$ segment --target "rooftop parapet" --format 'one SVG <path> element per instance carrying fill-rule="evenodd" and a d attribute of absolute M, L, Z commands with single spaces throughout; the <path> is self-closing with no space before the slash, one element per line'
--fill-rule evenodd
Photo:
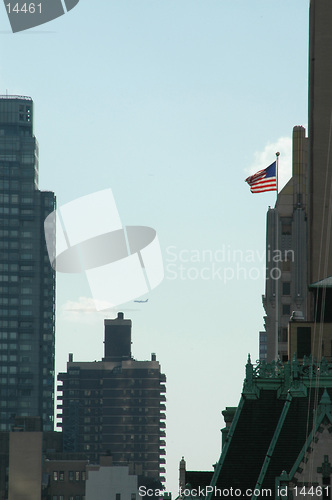
<path fill-rule="evenodd" d="M 32 101 L 32 98 L 28 96 L 12 95 L 0 95 L 0 99 L 6 99 L 6 100 L 10 99 L 14 100 L 17 99 L 29 101 Z"/>
<path fill-rule="evenodd" d="M 303 363 L 298 360 L 295 353 L 291 362 L 283 363 L 279 360 L 268 363 L 264 360 L 260 360 L 253 365 L 249 354 L 246 366 L 246 376 L 243 387 L 243 395 L 248 399 L 255 399 L 259 397 L 260 390 L 278 390 L 278 397 L 286 396 L 289 391 L 294 396 L 303 396 L 307 394 L 307 389 L 314 386 L 319 387 L 332 387 L 332 363 L 328 363 L 324 356 L 318 363 L 311 355 L 303 358 Z"/>

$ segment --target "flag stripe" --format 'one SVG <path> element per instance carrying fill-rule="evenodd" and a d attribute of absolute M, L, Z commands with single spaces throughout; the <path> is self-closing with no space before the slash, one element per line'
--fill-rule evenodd
<path fill-rule="evenodd" d="M 276 166 L 276 162 L 275 162 L 265 169 L 259 171 L 246 179 L 245 180 L 249 185 L 252 193 L 258 193 L 270 191 L 277 191 Z"/>

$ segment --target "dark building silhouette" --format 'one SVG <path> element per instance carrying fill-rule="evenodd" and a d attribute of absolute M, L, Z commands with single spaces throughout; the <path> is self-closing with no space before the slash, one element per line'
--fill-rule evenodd
<path fill-rule="evenodd" d="M 49 263 L 44 234 L 44 219 L 55 207 L 55 197 L 53 192 L 43 192 L 38 189 L 38 144 L 33 131 L 33 102 L 31 98 L 19 96 L 0 96 L 0 368 L 0 431 L 10 431 L 16 416 L 41 416 L 44 431 L 53 430 L 54 361 L 55 315 L 55 274 Z"/>
<path fill-rule="evenodd" d="M 293 176 L 279 194 L 275 208 L 270 208 L 267 215 L 267 256 L 279 249 L 283 257 L 277 264 L 270 259 L 267 263 L 266 291 L 262 301 L 266 312 L 265 325 L 267 336 L 267 361 L 279 358 L 284 361 L 290 358 L 298 348 L 308 356 L 311 352 L 317 359 L 323 355 L 332 357 L 332 329 L 327 325 L 332 323 L 332 164 L 331 146 L 332 126 L 332 88 L 330 82 L 332 75 L 332 4 L 327 0 L 310 0 L 309 52 L 309 101 L 308 138 L 303 127 L 295 127 L 293 133 Z M 291 315 L 293 320 L 307 323 L 294 331 L 292 337 L 292 349 L 289 351 L 289 339 L 288 325 Z M 279 268 L 274 273 L 280 279 L 271 279 L 271 271 L 274 266 Z M 321 324 L 318 329 L 316 322 Z"/>
<path fill-rule="evenodd" d="M 331 482 L 332 470 L 331 466 L 332 392 L 332 365 L 326 362 L 316 363 L 306 358 L 302 364 L 295 358 L 286 364 L 261 361 L 255 367 L 248 358 L 242 394 L 238 407 L 234 415 L 225 440 L 220 458 L 216 466 L 210 484 L 210 490 L 206 500 L 230 497 L 229 492 L 232 488 L 233 496 L 245 496 L 254 499 L 264 496 L 277 499 L 286 498 L 331 498 Z M 234 474 L 234 466 L 238 472 Z M 199 472 L 194 476 L 199 478 Z"/>
<path fill-rule="evenodd" d="M 85 452 L 92 462 L 98 462 L 100 455 L 111 454 L 114 465 L 129 465 L 134 474 L 164 480 L 160 475 L 166 471 L 162 466 L 165 462 L 164 456 L 165 418 L 165 375 L 161 373 L 161 367 L 153 353 L 150 361 L 138 361 L 132 358 L 131 349 L 131 320 L 123 319 L 123 313 L 119 313 L 115 320 L 105 320 L 105 357 L 99 362 L 74 362 L 71 354 L 67 366 L 67 372 L 59 374 L 58 378 L 63 384 L 58 388 L 62 394 L 58 399 L 63 401 L 58 407 L 62 410 L 62 426 L 64 441 L 64 452 Z"/>
<path fill-rule="evenodd" d="M 331 130 L 332 90 L 330 83 L 332 76 L 332 35 L 331 31 L 332 21 L 332 4 L 327 0 L 311 0 L 310 5 L 309 69 L 309 169 L 308 195 L 309 199 L 309 226 L 308 265 L 309 283 L 315 283 L 332 276 L 332 233 L 331 229 L 332 185 Z M 314 301 L 310 300 L 310 315 L 314 315 Z"/>

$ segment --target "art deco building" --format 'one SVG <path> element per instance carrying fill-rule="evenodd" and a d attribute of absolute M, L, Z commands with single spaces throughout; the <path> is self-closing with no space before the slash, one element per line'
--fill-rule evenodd
<path fill-rule="evenodd" d="M 44 430 L 53 430 L 53 422 L 55 310 L 55 275 L 49 263 L 45 242 L 43 225 L 45 217 L 55 208 L 55 197 L 53 192 L 43 192 L 38 189 L 38 144 L 33 132 L 33 102 L 31 98 L 19 96 L 0 96 L 0 431 L 10 430 L 16 416 L 41 416 Z"/>
<path fill-rule="evenodd" d="M 85 452 L 92 462 L 98 462 L 100 455 L 108 454 L 112 456 L 114 465 L 129 465 L 132 473 L 162 481 L 165 479 L 160 475 L 166 471 L 162 466 L 165 462 L 164 456 L 165 418 L 165 375 L 161 373 L 161 367 L 153 353 L 150 361 L 138 361 L 133 358 L 131 352 L 131 320 L 123 319 L 123 313 L 119 313 L 115 320 L 105 320 L 105 356 L 100 362 L 74 362 L 71 354 L 67 366 L 67 372 L 59 374 L 58 379 L 63 384 L 57 388 L 63 393 L 59 398 L 63 402 L 57 407 L 62 409 L 62 425 L 65 452 Z"/>
<path fill-rule="evenodd" d="M 280 359 L 285 360 L 295 352 L 301 353 L 300 358 L 311 353 L 317 358 L 323 356 L 332 357 L 332 172 L 331 140 L 332 136 L 332 87 L 330 83 L 332 76 L 332 4 L 327 0 L 310 0 L 309 69 L 309 126 L 307 139 L 303 127 L 295 127 L 293 135 L 293 174 L 291 179 L 279 194 L 275 208 L 269 210 L 267 215 L 267 268 L 266 291 L 262 301 L 266 312 L 265 325 L 267 336 L 267 360 Z M 288 325 L 290 317 L 296 322 L 304 323 L 291 327 L 292 340 L 288 343 Z M 277 249 L 281 251 L 282 259 L 277 263 L 268 258 Z M 276 268 L 275 277 L 278 271 L 279 279 L 272 279 L 271 270 Z"/>
<path fill-rule="evenodd" d="M 265 323 L 267 346 L 266 358 L 270 360 L 275 359 L 277 350 L 281 360 L 286 361 L 288 357 L 288 324 L 293 311 L 302 317 L 307 317 L 308 288 L 307 268 L 308 256 L 307 245 L 308 207 L 307 184 L 307 153 L 308 141 L 303 127 L 298 126 L 293 128 L 293 168 L 292 177 L 279 194 L 275 208 L 269 208 L 267 215 L 266 257 L 266 288 L 263 303 L 266 312 Z M 260 345 L 262 351 L 263 345 L 261 340 Z M 261 331 L 260 336 L 262 341 L 263 334 Z M 259 359 L 264 359 L 261 355 Z"/>

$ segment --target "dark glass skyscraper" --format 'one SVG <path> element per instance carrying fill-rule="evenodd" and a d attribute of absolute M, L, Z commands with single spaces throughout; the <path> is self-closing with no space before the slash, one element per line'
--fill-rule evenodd
<path fill-rule="evenodd" d="M 44 219 L 55 207 L 55 196 L 53 192 L 43 192 L 38 189 L 38 144 L 33 131 L 33 102 L 31 98 L 22 96 L 0 96 L 0 431 L 10 430 L 16 416 L 41 416 L 44 430 L 53 430 L 54 394 L 54 351 L 55 329 L 55 273 L 49 263 L 44 234 Z"/>

